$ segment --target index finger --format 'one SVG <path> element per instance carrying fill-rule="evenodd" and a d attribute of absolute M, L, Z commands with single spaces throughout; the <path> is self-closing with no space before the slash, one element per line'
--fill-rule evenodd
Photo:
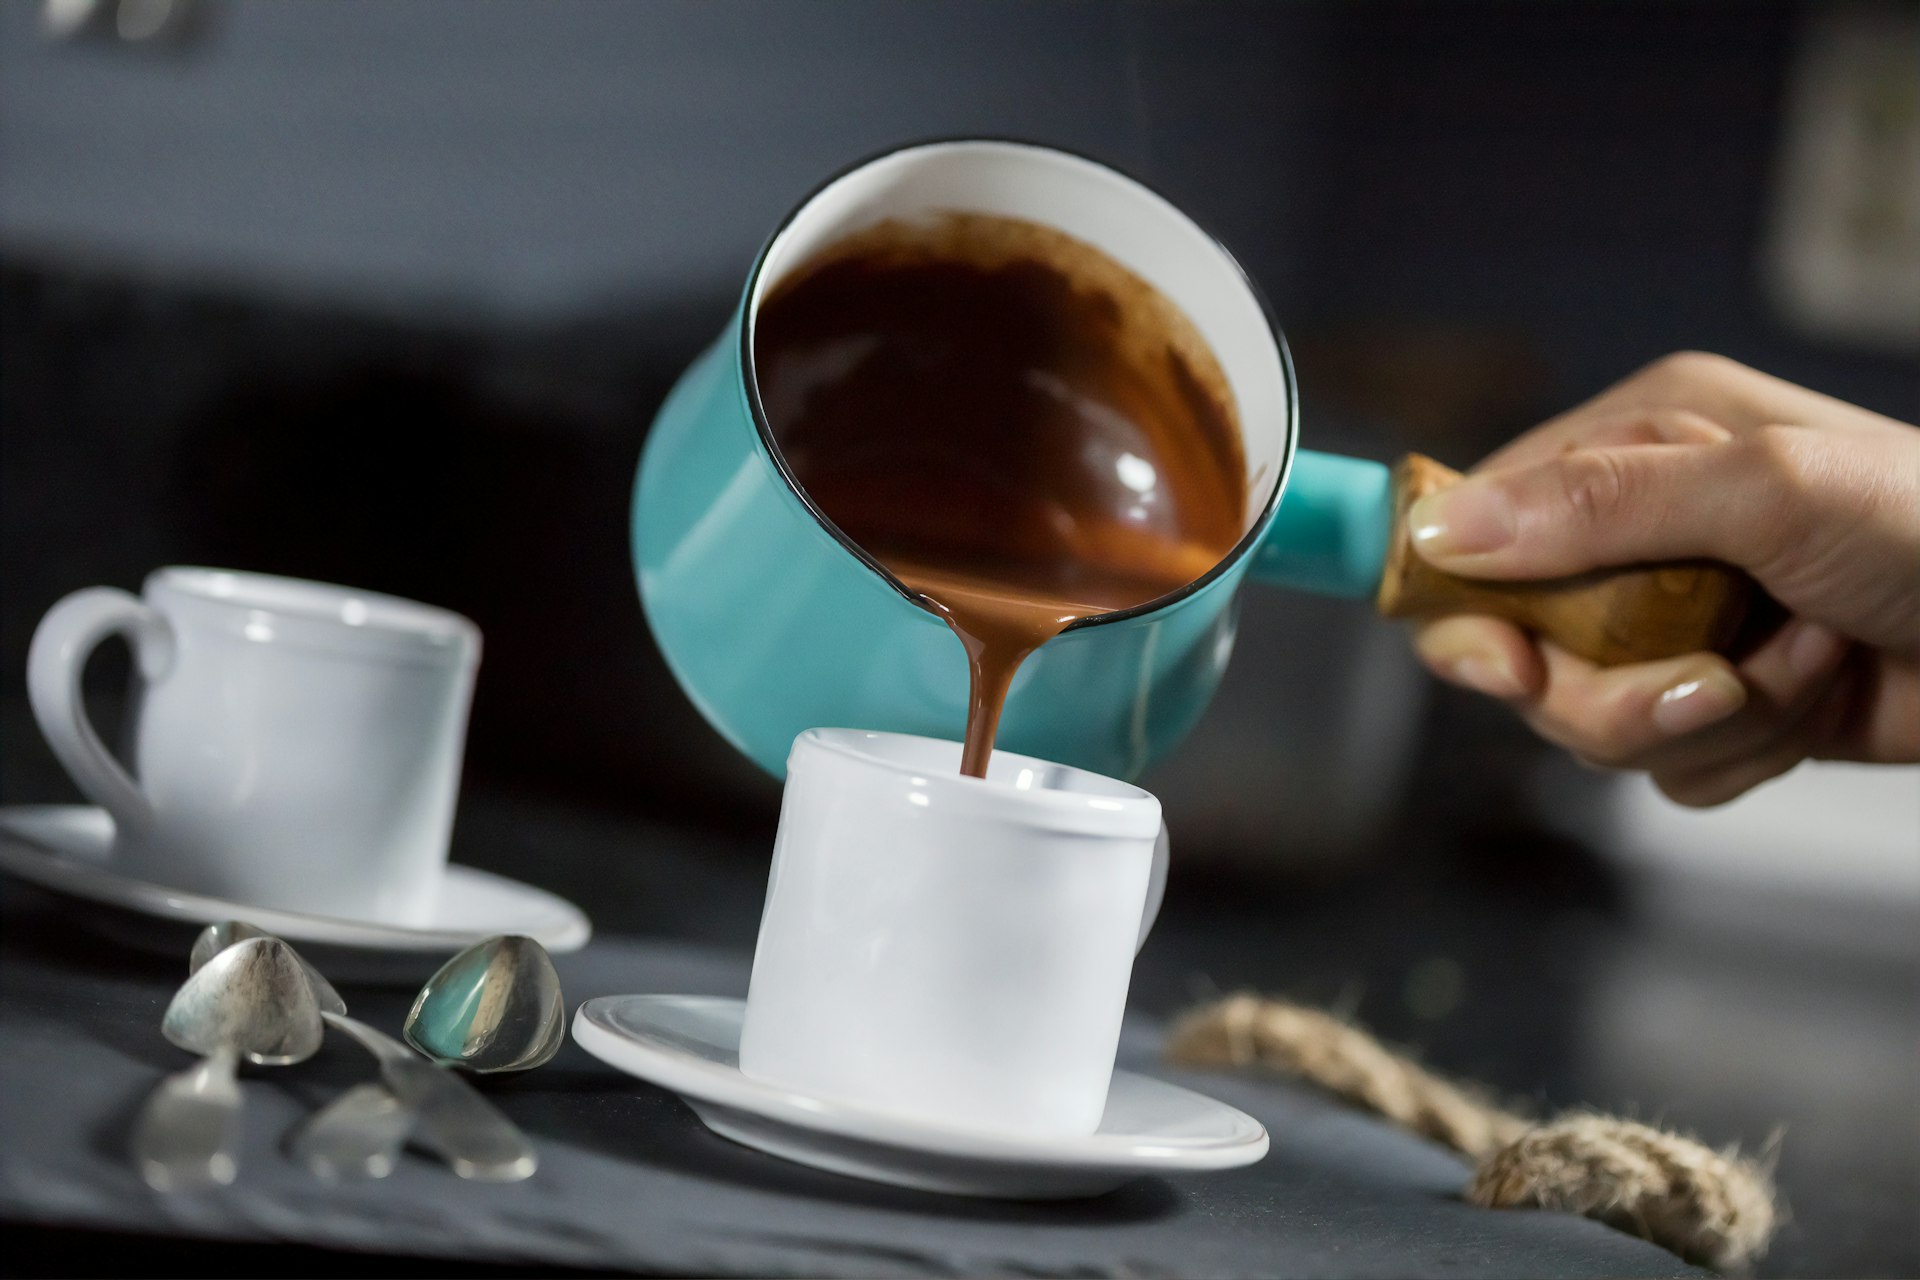
<path fill-rule="evenodd" d="M 1471 470 L 1477 472 L 1537 464 L 1579 449 L 1644 444 L 1693 444 L 1719 442 L 1732 438 L 1732 430 L 1704 415 L 1685 409 L 1644 409 L 1598 412 L 1584 405 L 1527 432 L 1485 458 Z"/>

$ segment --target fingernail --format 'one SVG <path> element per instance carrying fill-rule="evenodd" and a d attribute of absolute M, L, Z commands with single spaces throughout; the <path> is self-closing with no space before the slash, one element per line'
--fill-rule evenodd
<path fill-rule="evenodd" d="M 1787 663 L 1793 674 L 1803 677 L 1817 674 L 1831 668 L 1838 661 L 1847 645 L 1846 640 L 1822 624 L 1802 621 L 1796 624 L 1799 632 L 1788 642 Z"/>
<path fill-rule="evenodd" d="M 1652 718 L 1657 727 L 1670 736 L 1684 735 L 1721 721 L 1741 708 L 1747 698 L 1744 686 L 1727 671 L 1713 670 L 1700 677 L 1676 684 L 1662 693 L 1652 712 Z"/>
<path fill-rule="evenodd" d="M 1486 695 L 1506 699 L 1520 696 L 1525 690 L 1506 660 L 1492 655 L 1472 654 L 1455 660 L 1448 668 L 1455 681 Z"/>
<path fill-rule="evenodd" d="M 1470 480 L 1420 498 L 1408 512 L 1408 525 L 1414 545 L 1427 557 L 1446 557 L 1486 553 L 1501 548 L 1514 541 L 1516 522 L 1512 504 L 1502 489 Z"/>

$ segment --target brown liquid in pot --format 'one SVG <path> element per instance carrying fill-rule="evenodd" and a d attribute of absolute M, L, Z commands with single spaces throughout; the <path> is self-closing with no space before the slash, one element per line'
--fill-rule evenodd
<path fill-rule="evenodd" d="M 984 777 L 1007 688 L 1025 657 L 1079 618 L 1145 604 L 1206 574 L 1243 534 L 1246 467 L 1225 376 L 1187 317 L 1150 285 L 1098 251 L 1051 228 L 1000 217 L 950 214 L 929 222 L 886 222 L 834 245 L 774 288 L 759 308 L 753 339 L 758 384 L 775 439 L 799 484 L 834 524 L 945 618 L 967 651 L 972 681 L 962 772 Z"/>

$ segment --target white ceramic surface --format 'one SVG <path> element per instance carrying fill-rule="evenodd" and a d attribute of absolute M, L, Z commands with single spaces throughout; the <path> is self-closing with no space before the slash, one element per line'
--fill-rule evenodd
<path fill-rule="evenodd" d="M 782 1087 L 970 1128 L 1057 1135 L 1090 1134 L 1101 1120 L 1135 951 L 1150 920 L 1156 845 L 1162 830 L 1159 801 L 1138 788 L 1093 773 L 997 751 L 985 781 L 958 774 L 959 744 L 899 734 L 815 728 L 799 735 L 792 751 L 740 1046 L 741 1070 Z"/>
<path fill-rule="evenodd" d="M 352 951 L 439 953 L 438 958 L 492 935 L 510 933 L 533 937 L 555 954 L 579 950 L 591 936 L 591 924 L 579 907 L 546 891 L 494 874 L 457 865 L 444 868 L 423 920 L 413 926 L 282 910 L 189 892 L 126 877 L 112 861 L 114 822 L 105 811 L 88 806 L 0 806 L 0 871 L 41 887 L 83 901 L 193 927 L 237 917 L 295 944 L 312 944 Z"/>
<path fill-rule="evenodd" d="M 931 1191 L 977 1196 L 1043 1199 L 1098 1195 L 1142 1175 L 1207 1172 L 1249 1165 L 1265 1156 L 1270 1142 L 1262 1125 L 1238 1110 L 1180 1087 L 1125 1071 L 1116 1071 L 1103 1116 L 1093 1134 L 1067 1137 L 987 1131 L 935 1124 L 764 1083 L 738 1070 L 737 1052 L 744 1006 L 737 998 L 629 994 L 585 1001 L 573 1021 L 573 1035 L 581 1047 L 612 1066 L 680 1094 L 709 1128 L 730 1139 L 780 1157 L 846 1175 Z"/>
<path fill-rule="evenodd" d="M 290 911 L 420 925 L 433 913 L 446 859 L 480 635 L 472 623 L 448 611 L 378 594 L 256 574 L 174 566 L 148 576 L 141 599 L 111 588 L 86 588 L 59 601 L 38 626 L 28 660 L 29 691 L 35 715 L 52 749 L 85 794 L 112 814 L 118 835 L 112 862 L 127 876 Z M 127 750 L 131 773 L 107 751 L 86 720 L 79 677 L 91 650 L 113 633 L 126 636 L 137 658 Z"/>

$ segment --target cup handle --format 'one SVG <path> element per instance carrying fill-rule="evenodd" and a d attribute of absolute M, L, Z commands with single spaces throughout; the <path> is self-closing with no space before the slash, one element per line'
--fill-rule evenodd
<path fill-rule="evenodd" d="M 1164 897 L 1170 858 L 1170 839 L 1168 830 L 1163 821 L 1157 836 L 1153 854 L 1146 897 L 1136 943 L 1136 953 L 1142 948 L 1161 908 Z"/>
<path fill-rule="evenodd" d="M 172 664 L 173 632 L 163 616 L 132 595 L 116 589 L 97 587 L 80 590 L 62 599 L 44 616 L 33 635 L 28 658 L 28 693 L 36 721 L 53 752 L 83 793 L 110 813 L 119 831 L 148 828 L 153 818 L 150 804 L 128 772 L 107 750 L 86 717 L 81 688 L 81 676 L 92 651 L 110 635 L 123 634 L 132 646 L 137 667 L 144 680 L 157 679 Z"/>

